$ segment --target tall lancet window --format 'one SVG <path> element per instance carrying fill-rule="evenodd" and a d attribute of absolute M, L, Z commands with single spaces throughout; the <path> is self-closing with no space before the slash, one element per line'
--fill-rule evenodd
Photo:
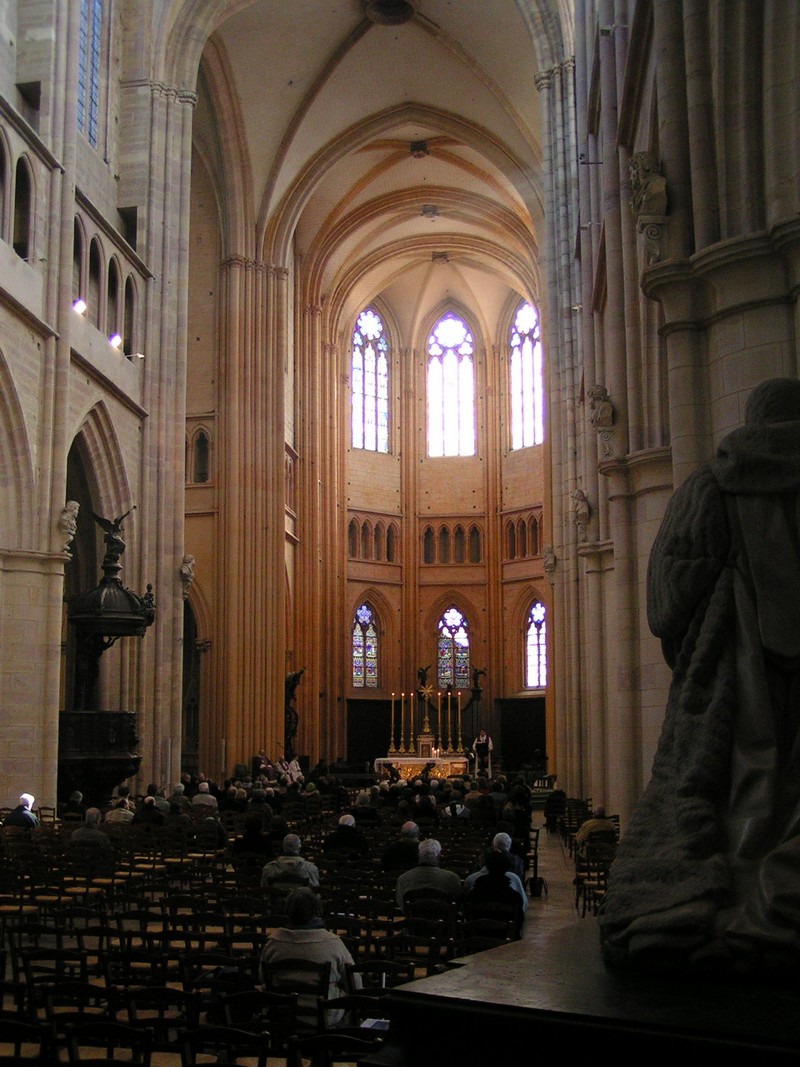
<path fill-rule="evenodd" d="M 382 321 L 373 308 L 367 308 L 359 315 L 352 338 L 351 376 L 352 398 L 352 446 L 356 448 L 385 453 L 389 452 L 389 347 Z"/>
<path fill-rule="evenodd" d="M 437 657 L 437 667 L 438 689 L 444 689 L 450 684 L 456 689 L 468 689 L 470 684 L 469 663 L 469 630 L 466 618 L 452 605 L 444 612 L 438 624 Z"/>
<path fill-rule="evenodd" d="M 526 688 L 544 688 L 546 684 L 547 672 L 546 649 L 546 633 L 545 608 L 538 600 L 532 604 L 527 617 L 526 632 Z"/>
<path fill-rule="evenodd" d="M 80 5 L 79 40 L 78 44 L 77 119 L 78 128 L 85 134 L 90 144 L 96 148 L 98 142 L 98 121 L 100 101 L 100 72 L 103 20 L 103 0 L 81 0 Z"/>
<path fill-rule="evenodd" d="M 511 433 L 511 449 L 517 449 L 541 443 L 544 439 L 543 422 L 543 362 L 538 313 L 531 304 L 524 302 L 518 308 L 509 334 L 510 358 Z"/>
<path fill-rule="evenodd" d="M 363 604 L 356 610 L 352 633 L 352 685 L 357 688 L 378 688 L 378 636 L 377 623 L 373 612 L 367 604 Z"/>
<path fill-rule="evenodd" d="M 428 406 L 428 455 L 432 457 L 453 456 L 471 456 L 475 454 L 475 413 L 473 352 L 474 348 L 472 336 L 465 323 L 453 313 L 448 313 L 437 322 L 428 340 L 427 400 Z"/>

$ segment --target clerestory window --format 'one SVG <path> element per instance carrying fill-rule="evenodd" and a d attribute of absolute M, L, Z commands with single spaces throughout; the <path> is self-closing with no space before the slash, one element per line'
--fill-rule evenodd
<path fill-rule="evenodd" d="M 544 437 L 543 360 L 538 313 L 530 303 L 522 302 L 517 311 L 509 335 L 510 361 L 511 449 L 518 449 L 542 443 Z"/>
<path fill-rule="evenodd" d="M 474 347 L 472 335 L 463 320 L 452 313 L 446 313 L 435 325 L 428 340 L 427 395 L 428 417 L 428 455 L 432 457 L 455 456 L 473 456 L 476 450 L 474 369 L 473 362 Z"/>
<path fill-rule="evenodd" d="M 389 347 L 382 320 L 373 308 L 367 308 L 359 314 L 352 338 L 351 366 L 352 444 L 354 448 L 385 453 L 389 452 Z"/>

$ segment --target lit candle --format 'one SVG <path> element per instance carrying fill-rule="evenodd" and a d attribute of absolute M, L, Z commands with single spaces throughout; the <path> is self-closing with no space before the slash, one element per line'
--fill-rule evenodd
<path fill-rule="evenodd" d="M 441 691 L 439 691 L 437 695 L 437 731 L 440 744 L 441 744 Z"/>
<path fill-rule="evenodd" d="M 390 751 L 393 751 L 395 747 L 395 693 L 391 692 L 391 717 L 390 740 Z"/>

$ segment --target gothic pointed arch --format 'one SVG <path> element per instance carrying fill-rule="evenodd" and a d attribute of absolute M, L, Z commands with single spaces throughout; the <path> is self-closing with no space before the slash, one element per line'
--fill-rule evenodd
<path fill-rule="evenodd" d="M 0 482 L 3 494 L 3 506 L 0 510 L 0 548 L 16 549 L 30 544 L 33 532 L 34 475 L 29 441 L 23 412 L 14 380 L 1 350 L 0 352 Z"/>
<path fill-rule="evenodd" d="M 10 163 L 11 155 L 6 132 L 0 128 L 0 240 L 7 240 L 7 212 L 10 189 Z"/>
<path fill-rule="evenodd" d="M 478 440 L 477 398 L 478 384 L 478 356 L 476 339 L 482 336 L 469 321 L 475 317 L 446 301 L 439 315 L 433 317 L 420 348 L 425 354 L 425 394 L 427 437 L 427 453 L 429 457 L 472 456 L 479 453 Z"/>
<path fill-rule="evenodd" d="M 252 185 L 251 165 L 243 119 L 234 77 L 227 55 L 212 38 L 205 43 L 197 77 L 198 93 L 206 98 L 218 117 L 213 132 L 213 139 L 205 138 L 196 132 L 193 139 L 194 148 L 202 160 L 214 189 L 220 222 L 224 254 L 255 258 L 258 254 L 254 244 L 255 223 L 253 217 L 252 198 L 247 191 Z"/>
<path fill-rule="evenodd" d="M 75 440 L 79 440 L 89 472 L 96 507 L 106 509 L 108 513 L 121 514 L 131 506 L 131 489 L 118 437 L 110 414 L 104 401 L 100 401 L 86 413 L 75 434 Z M 129 520 L 131 527 L 135 527 L 132 515 Z"/>
<path fill-rule="evenodd" d="M 394 614 L 390 604 L 380 589 L 374 586 L 368 586 L 361 591 L 358 597 L 351 601 L 348 631 L 350 642 L 351 675 L 349 683 L 354 689 L 380 689 L 385 688 L 384 680 L 388 672 L 387 651 L 394 637 L 393 622 Z M 374 674 L 372 682 L 368 682 L 366 672 L 363 676 L 363 684 L 356 683 L 356 671 L 367 665 L 366 640 L 372 640 L 374 647 Z M 364 606 L 372 616 L 370 620 L 364 612 L 359 619 L 359 613 Z M 369 634 L 370 621 L 374 632 Z M 356 634 L 356 627 L 360 627 L 360 634 Z"/>
<path fill-rule="evenodd" d="M 457 676 L 454 669 L 453 677 L 460 683 L 466 678 L 465 688 L 469 688 L 469 669 L 471 652 L 482 639 L 480 616 L 477 606 L 462 589 L 450 588 L 435 599 L 428 608 L 423 617 L 420 641 L 420 654 L 424 662 L 433 662 L 437 664 L 434 676 L 437 684 L 443 681 L 440 668 L 440 640 L 443 636 L 441 626 L 445 616 L 454 611 L 465 621 L 468 640 L 466 655 L 459 656 L 460 670 Z M 452 662 L 454 668 L 456 659 L 455 636 L 458 626 L 455 615 L 450 615 L 449 636 L 452 640 L 448 653 L 448 662 Z M 444 682 L 437 687 L 444 689 L 448 683 Z M 455 688 L 461 688 L 453 681 Z"/>
<path fill-rule="evenodd" d="M 35 215 L 34 206 L 36 201 L 35 186 L 33 172 L 27 157 L 23 155 L 17 160 L 14 179 L 14 193 L 12 227 L 12 246 L 17 255 L 26 260 L 32 259 L 33 253 L 33 220 Z"/>

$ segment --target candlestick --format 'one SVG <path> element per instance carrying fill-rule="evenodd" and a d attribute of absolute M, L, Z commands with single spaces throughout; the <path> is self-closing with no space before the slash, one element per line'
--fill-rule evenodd
<path fill-rule="evenodd" d="M 390 753 L 395 751 L 395 693 L 391 692 L 391 723 L 390 732 L 389 751 Z"/>
<path fill-rule="evenodd" d="M 457 697 L 458 730 L 457 751 L 459 752 L 463 751 L 463 747 L 461 724 L 461 694 L 459 690 Z"/>
<path fill-rule="evenodd" d="M 404 692 L 401 692 L 401 698 L 400 705 L 401 711 L 400 734 L 400 739 L 401 743 L 400 748 L 400 753 L 406 753 L 407 751 L 405 744 L 404 721 L 404 700 L 405 696 Z"/>
<path fill-rule="evenodd" d="M 441 730 L 441 691 L 438 691 L 437 696 L 437 739 L 440 747 L 442 743 Z"/>

